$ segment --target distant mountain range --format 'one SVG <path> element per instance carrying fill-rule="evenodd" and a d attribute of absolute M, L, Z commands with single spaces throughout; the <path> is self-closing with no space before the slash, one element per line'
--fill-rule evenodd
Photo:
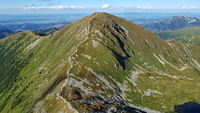
<path fill-rule="evenodd" d="M 43 36 L 45 36 L 51 34 L 59 30 L 61 28 L 52 27 L 54 28 L 50 28 L 42 30 L 38 30 L 30 31 L 36 35 Z M 13 35 L 19 32 L 15 32 L 8 29 L 3 29 L 5 30 L 0 30 L 0 39 Z"/>
<path fill-rule="evenodd" d="M 146 24 L 141 26 L 144 27 L 146 29 L 151 31 L 154 32 L 169 31 L 178 29 L 186 27 L 191 27 L 200 26 L 200 20 L 194 17 L 188 17 L 182 16 L 178 15 L 180 16 L 175 16 L 167 20 L 162 22 L 152 23 Z"/>
<path fill-rule="evenodd" d="M 54 27 L 59 28 L 65 27 L 63 26 L 70 24 L 68 23 L 48 23 L 44 24 L 40 23 L 42 24 L 27 23 L 22 23 L 24 24 L 12 24 L 4 25 L 0 25 L 0 30 L 4 29 L 8 29 L 13 31 L 15 32 L 19 32 L 27 30 L 42 30 Z"/>
<path fill-rule="evenodd" d="M 200 25 L 200 20 L 194 17 L 176 16 L 175 16 L 171 18 L 162 22 L 158 22 L 145 24 L 138 24 L 140 25 L 146 29 L 147 29 L 153 32 L 171 31 L 174 30 L 187 27 L 198 26 Z M 25 23 L 25 22 L 20 24 L 16 23 L 10 24 L 0 25 L 0 30 L 9 30 L 14 32 L 16 33 L 27 30 L 45 30 L 51 28 L 58 28 L 58 29 L 62 28 L 66 25 L 70 23 L 71 22 L 61 23 Z M 159 19 L 141 19 L 143 18 L 134 19 L 128 18 L 129 20 L 133 20 L 136 22 L 140 21 L 139 22 L 139 23 L 144 22 L 144 23 L 152 21 L 158 21 Z M 3 31 L 1 31 L 2 32 L 2 36 L 1 34 L 0 38 L 4 38 L 4 37 L 12 35 L 14 33 L 9 32 L 5 33 L 7 35 L 3 35 Z M 169 37 L 171 38 L 171 37 L 166 35 L 167 34 L 163 34 L 166 36 L 162 39 L 169 39 Z M 160 21 L 161 20 L 164 19 L 160 17 Z"/>
<path fill-rule="evenodd" d="M 15 34 L 15 32 L 8 29 L 3 29 L 5 30 L 0 30 L 0 39 L 11 35 Z"/>
<path fill-rule="evenodd" d="M 131 22 L 119 17 L 105 13 L 94 13 L 66 26 L 50 35 L 41 36 L 38 32 L 43 33 L 40 31 L 24 31 L 6 38 L 0 40 L 0 112 L 5 113 L 9 112 L 12 113 L 45 113 L 56 113 L 61 112 L 66 113 L 83 112 L 90 113 L 94 112 L 127 113 L 156 113 L 160 112 L 164 113 L 178 111 L 182 110 L 181 105 L 187 102 L 186 105 L 194 104 L 199 108 L 200 98 L 200 52 L 200 46 L 195 44 L 184 44 L 177 42 L 169 42 L 159 38 L 158 36 L 147 30 Z"/>
<path fill-rule="evenodd" d="M 29 23 L 25 23 L 23 24 L 14 24 L 0 25 L 0 39 L 15 34 L 23 31 L 30 30 L 41 32 L 44 32 L 48 34 L 50 33 L 54 33 L 51 31 L 55 31 L 62 28 L 66 25 L 70 23 L 51 23 L 41 24 L 43 23 L 39 24 Z"/>

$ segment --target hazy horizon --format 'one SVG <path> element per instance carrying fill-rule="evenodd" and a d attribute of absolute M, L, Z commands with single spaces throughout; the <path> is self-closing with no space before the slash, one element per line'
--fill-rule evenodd
<path fill-rule="evenodd" d="M 53 14 L 51 13 L 56 14 L 60 13 L 62 14 L 83 13 L 106 12 L 111 13 L 134 12 L 152 12 L 173 13 L 179 13 L 183 12 L 198 13 L 200 12 L 200 1 L 190 0 L 185 0 L 184 2 L 180 0 L 173 1 L 171 0 L 166 1 L 152 0 L 151 1 L 147 0 L 138 1 L 132 0 L 133 1 L 127 0 L 122 1 L 116 0 L 96 0 L 98 1 L 86 0 L 67 1 L 59 0 L 34 0 L 30 1 L 26 0 L 20 0 L 16 1 L 14 0 L 10 0 L 8 1 L 3 1 L 0 5 L 0 14 Z"/>

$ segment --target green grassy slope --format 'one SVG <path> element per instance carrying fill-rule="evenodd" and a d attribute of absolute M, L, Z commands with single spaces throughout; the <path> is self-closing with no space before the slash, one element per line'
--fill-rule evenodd
<path fill-rule="evenodd" d="M 3 65 L 1 74 L 3 78 L 1 82 L 2 87 L 1 96 L 1 102 L 2 112 L 10 111 L 13 112 L 24 112 L 32 109 L 33 105 L 39 100 L 46 96 L 51 89 L 55 85 L 59 83 L 62 79 L 60 78 L 66 78 L 66 73 L 68 65 L 67 64 L 67 60 L 71 54 L 73 45 L 76 45 L 80 40 L 80 39 L 71 41 L 70 36 L 71 34 L 67 35 L 59 32 L 47 37 L 40 37 L 31 32 L 27 31 L 20 34 L 15 35 L 12 37 L 1 40 L 1 55 L 5 57 L 1 57 L 1 61 Z M 77 27 L 72 27 L 71 30 L 73 30 Z M 80 32 L 77 30 L 76 28 L 76 32 Z M 78 21 L 79 22 L 82 20 Z"/>
<path fill-rule="evenodd" d="M 52 112 L 75 112 L 69 105 L 81 112 L 89 112 L 97 110 L 100 108 L 107 110 L 112 107 L 121 107 L 125 106 L 116 102 L 123 102 L 132 107 L 141 106 L 140 110 L 147 111 L 150 109 L 163 112 L 173 112 L 173 105 L 178 105 L 188 101 L 200 102 L 198 90 L 200 86 L 200 63 L 199 65 L 200 54 L 195 51 L 199 51 L 199 45 L 189 45 L 175 42 L 170 43 L 159 38 L 151 32 L 144 29 L 131 22 L 115 16 L 105 13 L 96 13 L 79 20 L 48 36 L 37 36 L 32 32 L 26 31 L 4 39 L 0 41 L 0 67 L 0 73 L 1 77 L 0 82 L 0 112 Z M 92 102 L 86 100 L 88 99 L 93 100 Z M 109 104 L 101 104 L 103 103 L 111 103 Z"/>
<path fill-rule="evenodd" d="M 177 37 L 173 39 L 169 40 L 171 41 L 175 41 L 185 43 L 187 43 L 185 44 L 190 43 L 200 45 L 200 36 L 190 36 L 192 37 L 187 36 L 183 36 L 181 37 Z"/>
<path fill-rule="evenodd" d="M 200 32 L 200 27 L 185 27 L 187 28 L 178 29 L 180 30 L 169 31 L 154 33 L 156 34 L 161 38 L 165 40 L 167 40 L 178 37 L 185 36 L 190 36 L 188 37 L 195 36 L 199 36 L 200 34 L 199 30 Z"/>
<path fill-rule="evenodd" d="M 0 104 L 1 108 L 1 112 L 8 111 L 10 107 L 11 108 L 15 108 L 18 104 L 20 102 L 21 102 L 24 96 L 23 92 L 26 88 L 27 87 L 23 85 L 22 81 L 26 81 L 24 80 L 29 76 L 23 76 L 25 77 L 20 76 L 21 71 L 28 65 L 32 57 L 33 53 L 33 51 L 25 52 L 26 50 L 25 48 L 30 44 L 37 40 L 39 40 L 39 37 L 31 35 L 31 32 L 27 31 L 20 33 L 8 38 L 1 40 L 0 44 L 1 48 L 1 71 L 0 69 L 1 77 L 1 82 L 0 80 L 1 86 L 1 100 Z M 18 91 L 18 93 L 15 92 Z M 23 109 L 23 107 L 20 108 Z"/>

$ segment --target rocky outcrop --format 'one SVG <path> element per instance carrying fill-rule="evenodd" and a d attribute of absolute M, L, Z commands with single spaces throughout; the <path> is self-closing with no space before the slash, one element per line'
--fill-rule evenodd
<path fill-rule="evenodd" d="M 78 88 L 77 87 L 65 86 L 62 90 L 60 94 L 63 98 L 73 106 L 77 111 L 82 112 L 103 112 L 114 113 L 118 112 L 129 113 L 136 113 L 138 112 L 145 113 L 145 112 L 136 108 L 131 107 L 122 100 L 114 100 L 112 99 L 108 100 L 104 99 L 99 96 L 97 96 L 86 94 Z"/>

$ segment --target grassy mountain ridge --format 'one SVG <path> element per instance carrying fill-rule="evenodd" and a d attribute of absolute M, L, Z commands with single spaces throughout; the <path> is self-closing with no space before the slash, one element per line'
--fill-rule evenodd
<path fill-rule="evenodd" d="M 100 110 L 108 111 L 114 108 L 119 111 L 124 110 L 134 111 L 138 110 L 145 111 L 153 111 L 169 112 L 173 111 L 173 106 L 189 101 L 200 102 L 198 94 L 200 66 L 199 63 L 200 54 L 195 52 L 199 50 L 199 45 L 185 45 L 177 42 L 171 43 L 162 40 L 151 32 L 144 29 L 131 22 L 115 16 L 105 13 L 95 13 L 66 26 L 60 30 L 48 36 L 39 36 L 29 31 L 26 31 L 4 39 L 0 40 L 1 52 L 0 61 L 2 65 L 1 78 L 0 85 L 2 86 L 0 96 L 2 101 L 0 102 L 1 112 L 53 112 L 72 112 L 76 111 L 83 112 L 102 111 Z"/>
<path fill-rule="evenodd" d="M 12 105 L 13 104 L 6 104 L 10 101 L 11 101 L 10 103 L 14 102 L 15 99 L 20 101 L 19 95 L 15 95 L 14 99 L 11 99 L 12 96 L 17 88 L 19 89 L 19 88 L 19 84 L 15 84 L 16 81 L 18 81 L 20 72 L 21 72 L 24 67 L 28 64 L 30 59 L 32 55 L 31 55 L 32 53 L 30 52 L 26 54 L 22 53 L 25 47 L 36 39 L 35 37 L 33 38 L 28 32 L 24 32 L 13 36 L 16 38 L 12 38 L 10 37 L 6 39 L 2 39 L 1 42 L 1 79 L 1 93 L 1 109 L 3 113 L 3 108 L 7 106 L 13 107 L 17 104 L 16 103 Z M 22 84 L 20 84 L 21 87 L 22 87 Z M 23 88 L 20 88 L 22 90 Z M 6 45 L 8 46 L 5 46 Z"/>

